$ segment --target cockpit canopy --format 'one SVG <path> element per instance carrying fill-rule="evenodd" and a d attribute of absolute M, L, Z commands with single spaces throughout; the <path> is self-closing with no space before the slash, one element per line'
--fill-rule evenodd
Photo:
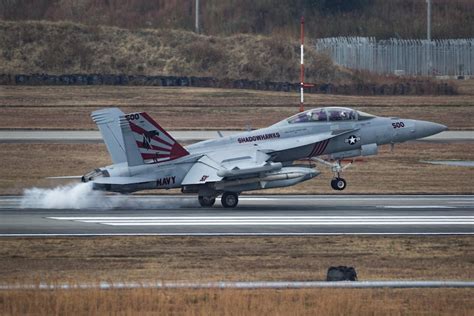
<path fill-rule="evenodd" d="M 299 123 L 316 122 L 349 121 L 357 121 L 370 119 L 376 117 L 370 114 L 348 108 L 338 107 L 326 107 L 324 108 L 319 108 L 308 110 L 304 112 L 299 113 L 287 119 L 287 123 L 292 124 Z"/>

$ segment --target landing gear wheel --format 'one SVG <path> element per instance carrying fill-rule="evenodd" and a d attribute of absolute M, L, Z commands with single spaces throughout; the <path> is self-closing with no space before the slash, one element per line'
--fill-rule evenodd
<path fill-rule="evenodd" d="M 338 190 L 341 191 L 345 189 L 347 185 L 345 180 L 342 178 L 334 178 L 331 182 L 331 186 L 334 190 Z"/>
<path fill-rule="evenodd" d="M 199 196 L 198 199 L 199 202 L 202 207 L 211 207 L 213 206 L 215 202 L 215 198 L 210 196 Z"/>
<path fill-rule="evenodd" d="M 221 198 L 221 202 L 224 208 L 233 208 L 237 206 L 238 202 L 238 194 L 233 192 L 224 192 Z"/>

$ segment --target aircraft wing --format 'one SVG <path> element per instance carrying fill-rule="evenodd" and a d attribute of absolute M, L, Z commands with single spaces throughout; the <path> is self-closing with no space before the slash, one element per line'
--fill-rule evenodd
<path fill-rule="evenodd" d="M 232 149 L 226 148 L 225 150 L 221 150 L 203 155 L 194 165 L 189 171 L 182 182 L 183 185 L 202 184 L 208 182 L 217 182 L 225 178 L 231 178 L 246 177 L 251 175 L 274 170 L 278 170 L 282 167 L 281 163 L 277 163 L 269 162 L 270 156 L 262 151 L 253 148 L 243 149 Z"/>
<path fill-rule="evenodd" d="M 203 155 L 199 160 L 195 162 L 195 163 L 187 173 L 185 177 L 182 182 L 182 185 L 202 184 L 208 182 L 216 182 L 221 180 L 222 178 L 217 175 L 217 171 L 221 168 L 219 164 L 215 161 L 211 159 L 206 155 Z"/>
<path fill-rule="evenodd" d="M 272 153 L 313 144 L 319 142 L 356 131 L 358 129 L 350 129 L 346 130 L 339 130 L 313 135 L 292 138 L 291 141 L 282 141 L 259 144 L 258 146 L 233 148 L 227 147 L 211 153 L 207 153 L 201 157 L 189 171 L 182 182 L 183 185 L 202 184 L 208 182 L 217 182 L 223 179 L 237 179 L 250 177 L 265 172 L 278 171 L 283 167 L 281 163 L 271 161 Z"/>

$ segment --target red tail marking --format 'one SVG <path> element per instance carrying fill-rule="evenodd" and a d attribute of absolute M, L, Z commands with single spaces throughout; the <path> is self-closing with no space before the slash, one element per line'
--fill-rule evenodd
<path fill-rule="evenodd" d="M 173 146 L 171 150 L 170 156 L 171 160 L 179 158 L 184 156 L 189 155 L 189 152 L 176 142 Z"/>
<path fill-rule="evenodd" d="M 143 142 L 137 141 L 137 144 L 139 148 L 155 150 L 162 151 L 170 152 L 170 149 L 165 148 L 157 146 L 150 144 L 150 148 L 147 148 L 144 144 Z"/>
<path fill-rule="evenodd" d="M 172 145 L 171 154 L 171 159 L 175 159 L 179 158 L 183 156 L 189 155 L 189 152 L 185 149 L 177 142 L 175 141 L 176 142 Z M 155 121 L 146 113 L 144 112 L 140 114 L 146 119 L 153 125 L 159 129 L 162 132 L 169 138 L 174 140 L 174 138 L 169 134 Z"/>
<path fill-rule="evenodd" d="M 142 128 L 131 122 L 129 122 L 130 124 L 131 130 L 134 132 L 142 135 L 146 133 L 147 131 Z M 171 147 L 173 145 L 161 139 L 156 136 L 151 136 L 151 140 L 152 139 L 163 144 Z M 164 132 L 162 131 L 160 130 L 160 132 Z"/>
<path fill-rule="evenodd" d="M 147 160 L 150 159 L 168 158 L 170 158 L 170 156 L 166 154 L 160 154 L 142 153 L 142 158 Z M 173 159 L 168 159 L 171 160 Z"/>
<path fill-rule="evenodd" d="M 163 145 L 170 147 L 170 149 L 164 148 L 163 147 L 150 144 L 144 144 L 144 141 L 140 141 L 136 140 L 137 146 L 139 147 L 141 155 L 144 160 L 153 160 L 156 164 L 158 159 L 162 160 L 158 162 L 173 160 L 190 154 L 182 146 L 155 121 L 146 113 L 143 112 L 139 113 L 146 121 L 154 127 L 154 129 L 149 131 L 146 130 L 142 127 L 130 121 L 129 122 L 131 130 L 137 134 L 147 137 L 148 141 L 151 139 Z M 159 132 L 162 136 L 166 136 L 170 141 L 163 140 L 159 135 L 153 135 L 155 130 Z M 142 151 L 144 150 L 159 151 L 166 153 L 146 153 Z"/>

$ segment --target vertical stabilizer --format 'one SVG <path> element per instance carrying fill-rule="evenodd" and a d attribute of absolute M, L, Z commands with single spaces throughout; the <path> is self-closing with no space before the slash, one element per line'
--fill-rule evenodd
<path fill-rule="evenodd" d="M 177 159 L 189 155 L 188 151 L 184 148 L 154 120 L 145 112 L 133 113 L 125 115 L 123 118 L 127 120 L 135 142 L 135 146 L 140 154 L 144 163 L 160 163 Z M 128 147 L 126 144 L 127 150 L 128 152 Z"/>
<path fill-rule="evenodd" d="M 125 114 L 117 108 L 109 108 L 107 109 L 103 109 L 92 112 L 91 116 L 93 120 L 97 125 L 101 133 L 103 139 L 106 145 L 108 151 L 114 164 L 122 163 L 127 161 L 123 139 L 121 129 L 119 125 L 119 118 Z"/>
<path fill-rule="evenodd" d="M 127 116 L 120 116 L 120 127 L 122 132 L 124 145 L 125 147 L 126 159 L 129 166 L 135 166 L 144 164 L 144 160 L 141 155 L 137 146 L 137 144 L 129 123 Z"/>

